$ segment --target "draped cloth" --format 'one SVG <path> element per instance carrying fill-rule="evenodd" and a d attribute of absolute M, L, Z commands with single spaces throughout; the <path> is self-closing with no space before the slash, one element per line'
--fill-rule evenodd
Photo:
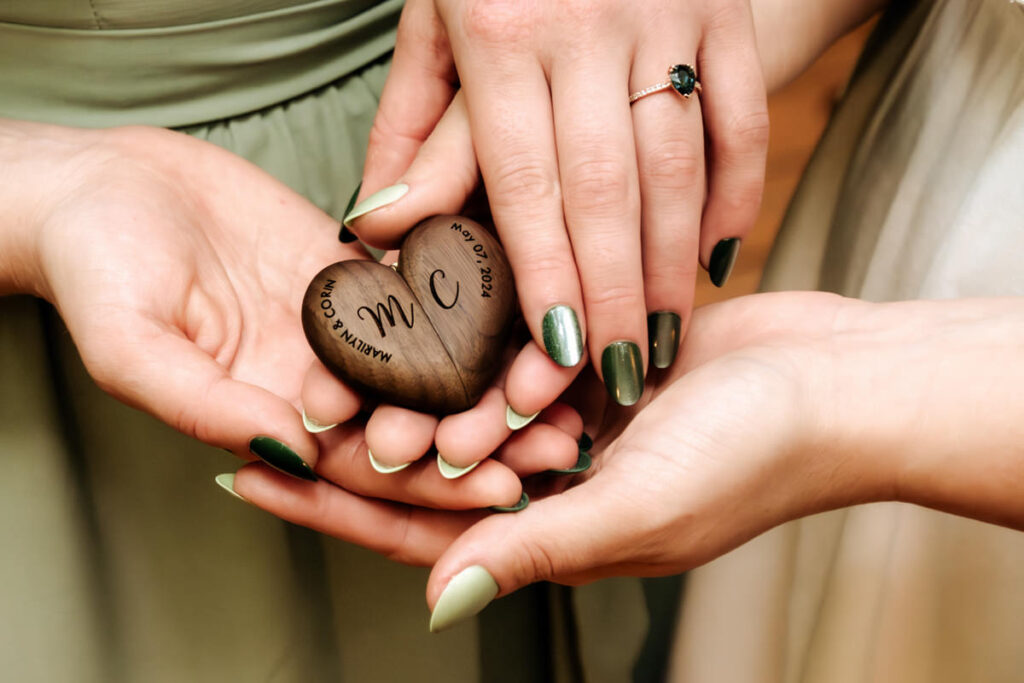
<path fill-rule="evenodd" d="M 764 290 L 824 290 L 873 301 L 1024 294 L 1024 8 L 1004 0 L 937 0 L 894 3 L 880 21 L 794 196 L 763 281 Z M 689 575 L 673 656 L 671 681 L 806 683 L 931 683 L 1020 681 L 1024 665 L 1024 533 L 907 504 L 878 503 L 825 513 L 780 526 Z"/>

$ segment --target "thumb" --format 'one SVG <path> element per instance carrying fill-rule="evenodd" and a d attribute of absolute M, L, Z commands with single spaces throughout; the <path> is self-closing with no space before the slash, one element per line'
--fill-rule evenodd
<path fill-rule="evenodd" d="M 460 91 L 455 97 L 434 130 L 420 148 L 411 164 L 397 184 L 375 193 L 354 206 L 344 221 L 364 242 L 372 246 L 385 249 L 395 248 L 408 230 L 422 220 L 433 215 L 458 213 L 478 183 L 478 170 L 464 98 Z"/>
<path fill-rule="evenodd" d="M 427 586 L 427 601 L 431 608 L 430 630 L 436 633 L 475 615 L 499 595 L 505 595 L 533 582 L 545 580 L 567 583 L 581 582 L 602 576 L 602 568 L 614 566 L 628 551 L 634 523 L 624 517 L 621 496 L 598 476 L 576 487 L 544 499 L 515 514 L 493 515 L 477 523 L 455 540 L 433 567 Z"/>
<path fill-rule="evenodd" d="M 363 175 L 362 190 L 374 191 L 391 184 L 405 171 L 422 144 L 442 116 L 456 89 L 457 77 L 444 26 L 434 10 L 433 0 L 408 0 L 399 21 L 391 67 L 380 100 L 370 135 Z"/>

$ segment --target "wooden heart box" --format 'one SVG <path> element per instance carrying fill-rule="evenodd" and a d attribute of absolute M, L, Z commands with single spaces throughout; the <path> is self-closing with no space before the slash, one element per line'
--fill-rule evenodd
<path fill-rule="evenodd" d="M 322 363 L 343 381 L 365 395 L 387 403 L 436 414 L 460 412 L 474 406 L 496 375 L 516 307 L 515 290 L 510 267 L 498 240 L 477 222 L 458 216 L 438 216 L 423 221 L 412 230 L 401 247 L 397 269 L 369 261 L 352 260 L 335 263 L 316 275 L 307 289 L 302 308 L 302 325 L 309 343 Z"/>

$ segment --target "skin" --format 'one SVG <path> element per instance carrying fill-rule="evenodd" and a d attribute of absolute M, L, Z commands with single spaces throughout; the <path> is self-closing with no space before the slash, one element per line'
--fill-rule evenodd
<path fill-rule="evenodd" d="M 417 155 L 447 161 L 429 150 L 431 134 L 464 127 L 468 135 L 461 147 L 476 154 L 497 229 L 513 266 L 524 317 L 535 341 L 542 344 L 542 316 L 552 305 L 567 304 L 577 312 L 597 374 L 604 346 L 619 339 L 637 342 L 647 363 L 646 312 L 673 310 L 688 319 L 698 264 L 707 265 L 713 247 L 723 238 L 743 237 L 752 226 L 760 203 L 768 132 L 765 85 L 759 64 L 750 4 L 745 0 L 662 0 L 637 4 L 615 0 L 534 3 L 473 0 L 411 0 L 403 11 L 392 68 L 371 135 L 361 197 L 400 181 L 410 185 L 409 193 L 397 202 L 354 220 L 352 228 L 375 246 L 394 246 L 411 224 L 440 207 L 459 207 L 477 180 L 476 168 L 449 168 L 439 178 Z M 674 63 L 690 63 L 708 85 L 703 96 L 685 100 L 673 93 L 649 97 L 629 106 L 627 94 L 667 78 L 666 69 Z"/>
<path fill-rule="evenodd" d="M 165 130 L 139 127 L 96 131 L 0 120 L 0 198 L 7 209 L 0 228 L 0 294 L 25 292 L 45 298 L 57 308 L 76 344 L 86 367 L 99 386 L 120 400 L 152 414 L 183 433 L 251 460 L 247 444 L 255 435 L 270 436 L 286 444 L 310 465 L 347 459 L 354 463 L 343 478 L 353 491 L 412 504 L 462 509 L 515 503 L 522 493 L 517 472 L 495 459 L 456 482 L 447 482 L 436 471 L 385 476 L 371 470 L 361 421 L 340 433 L 308 434 L 301 421 L 302 389 L 330 396 L 339 415 L 350 419 L 360 407 L 359 397 L 320 375 L 320 384 L 310 380 L 314 358 L 299 325 L 299 306 L 308 281 L 326 262 L 366 256 L 360 249 L 337 242 L 337 222 L 253 165 L 210 144 Z M 380 422 L 399 440 L 415 441 L 415 427 L 382 416 Z M 553 468 L 564 462 L 564 432 L 540 440 L 554 443 Z M 433 434 L 431 429 L 423 437 L 428 446 Z"/>
<path fill-rule="evenodd" d="M 235 489 L 249 501 L 287 519 L 351 541 L 364 543 L 398 561 L 434 566 L 426 591 L 431 607 L 451 577 L 469 565 L 484 565 L 505 594 L 538 579 L 577 584 L 612 575 L 665 576 L 700 565 L 785 521 L 834 508 L 872 501 L 903 501 L 1024 530 L 1024 409 L 1018 397 L 1024 378 L 1024 355 L 1018 342 L 1024 332 L 1024 298 L 1007 298 L 873 304 L 821 293 L 778 293 L 745 297 L 698 310 L 676 366 L 636 408 L 604 415 L 592 470 L 555 484 L 527 484 L 534 502 L 519 514 L 494 516 L 414 508 L 364 500 L 324 481 L 314 484 L 291 481 L 261 465 L 245 466 L 236 477 Z"/>

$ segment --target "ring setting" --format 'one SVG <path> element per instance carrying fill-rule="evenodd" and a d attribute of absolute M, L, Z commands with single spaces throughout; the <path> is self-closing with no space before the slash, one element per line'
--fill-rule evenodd
<path fill-rule="evenodd" d="M 687 64 L 677 64 L 668 69 L 669 80 L 660 82 L 633 93 L 629 95 L 629 103 L 632 104 L 638 100 L 649 95 L 669 89 L 674 89 L 687 100 L 694 91 L 701 95 L 702 90 L 700 82 L 693 67 Z"/>

